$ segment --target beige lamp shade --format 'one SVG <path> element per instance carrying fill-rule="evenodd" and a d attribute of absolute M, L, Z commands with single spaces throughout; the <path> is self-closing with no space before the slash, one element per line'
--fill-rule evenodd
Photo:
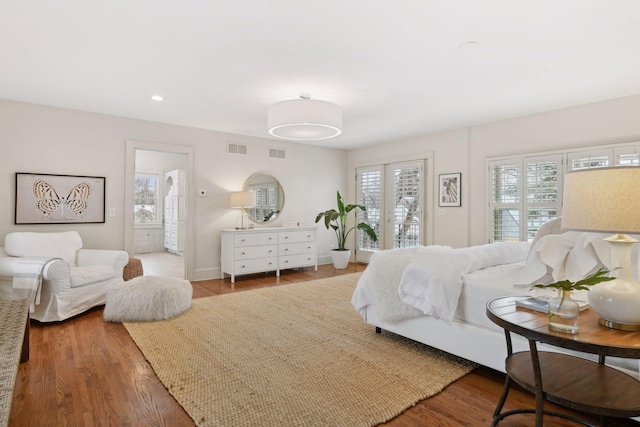
<path fill-rule="evenodd" d="M 255 207 L 256 201 L 255 193 L 251 191 L 240 191 L 236 192 L 232 192 L 230 198 L 230 203 L 232 208 L 246 208 Z"/>
<path fill-rule="evenodd" d="M 570 230 L 593 231 L 632 234 L 640 232 L 640 167 L 625 167 L 599 168 L 576 171 L 566 174 L 564 180 L 564 185 L 562 219 L 562 227 Z"/>

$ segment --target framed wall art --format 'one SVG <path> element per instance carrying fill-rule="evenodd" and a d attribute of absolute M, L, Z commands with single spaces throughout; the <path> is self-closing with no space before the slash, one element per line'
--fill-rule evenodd
<path fill-rule="evenodd" d="M 105 223 L 105 177 L 39 174 L 17 172 L 16 177 L 15 206 L 15 224 L 52 224 L 85 223 Z"/>
<path fill-rule="evenodd" d="M 443 174 L 439 175 L 439 207 L 461 207 L 461 173 L 451 173 L 449 174 Z"/>

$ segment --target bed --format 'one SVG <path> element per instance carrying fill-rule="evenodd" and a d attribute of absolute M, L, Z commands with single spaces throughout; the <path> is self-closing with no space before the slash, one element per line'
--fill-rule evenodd
<path fill-rule="evenodd" d="M 352 297 L 352 304 L 366 321 L 380 330 L 389 331 L 503 372 L 506 350 L 504 332 L 487 318 L 485 312 L 486 303 L 494 298 L 509 295 L 551 296 L 553 291 L 533 289 L 531 285 L 537 283 L 548 283 L 566 278 L 576 281 L 610 263 L 610 249 L 602 239 L 608 235 L 599 233 L 561 232 L 558 219 L 542 227 L 532 242 L 498 243 L 456 249 L 444 246 L 431 246 L 383 251 L 375 253 L 359 280 Z M 607 363 L 637 377 L 640 364 L 637 360 L 611 359 Z M 528 351 L 528 342 L 521 337 L 513 336 L 514 351 Z M 577 299 L 587 301 L 587 290 L 572 294 Z M 568 352 L 566 350 L 540 345 L 544 350 Z M 633 262 L 637 279 L 638 262 Z M 592 359 L 592 354 L 583 356 Z M 634 254 L 638 259 L 636 247 Z"/>

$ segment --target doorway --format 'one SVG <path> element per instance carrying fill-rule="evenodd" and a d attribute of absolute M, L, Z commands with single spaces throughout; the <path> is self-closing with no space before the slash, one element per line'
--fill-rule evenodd
<path fill-rule="evenodd" d="M 125 249 L 131 257 L 140 258 L 145 275 L 153 275 L 184 278 L 193 281 L 194 271 L 194 236 L 192 228 L 194 211 L 194 202 L 191 191 L 193 179 L 193 148 L 168 144 L 127 140 L 126 192 L 125 209 L 132 214 L 125 217 Z M 167 217 L 168 213 L 178 212 L 179 205 L 180 220 Z M 177 176 L 181 177 L 180 186 L 177 185 Z M 180 188 L 180 200 L 178 200 L 178 188 Z"/>

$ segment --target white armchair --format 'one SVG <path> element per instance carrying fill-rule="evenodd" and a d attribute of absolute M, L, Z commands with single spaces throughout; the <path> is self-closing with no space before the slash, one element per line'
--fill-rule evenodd
<path fill-rule="evenodd" d="M 112 285 L 123 280 L 123 270 L 129 259 L 127 252 L 115 250 L 82 249 L 82 239 L 76 231 L 70 232 L 50 233 L 22 232 L 10 233 L 5 238 L 5 247 L 0 249 L 0 281 L 10 283 L 18 269 L 18 264 L 23 257 L 40 257 L 51 258 L 45 262 L 42 274 L 42 284 L 39 304 L 35 305 L 35 311 L 31 313 L 31 318 L 44 322 L 58 321 L 66 319 L 81 313 L 91 308 L 105 303 L 107 290 Z"/>

